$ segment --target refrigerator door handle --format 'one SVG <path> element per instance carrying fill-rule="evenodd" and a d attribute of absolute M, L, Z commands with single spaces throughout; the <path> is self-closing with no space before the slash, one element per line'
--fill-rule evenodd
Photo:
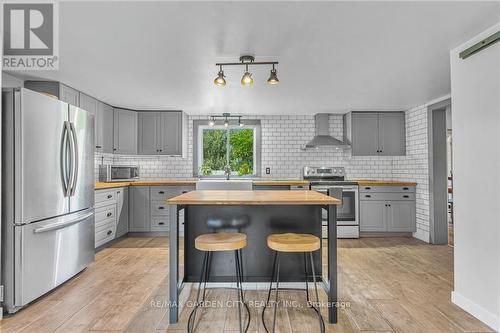
<path fill-rule="evenodd" d="M 60 223 L 55 223 L 44 226 L 33 230 L 34 233 L 41 233 L 53 230 L 60 229 L 79 222 L 86 219 L 94 214 L 93 210 L 92 212 L 86 214 L 75 219 L 67 221 Z"/>
<path fill-rule="evenodd" d="M 72 152 L 72 175 L 70 185 L 71 189 L 70 192 L 70 196 L 73 196 L 75 194 L 77 182 L 78 181 L 79 163 L 79 154 L 78 141 L 76 131 L 74 124 L 70 122 L 71 137 L 72 147 L 73 147 Z"/>
<path fill-rule="evenodd" d="M 70 127 L 69 122 L 65 121 L 64 123 L 61 147 L 60 161 L 61 165 L 61 177 L 62 179 L 64 196 L 67 197 L 70 195 L 70 189 L 69 185 L 70 177 L 68 167 L 68 145 L 70 140 L 69 135 Z"/>

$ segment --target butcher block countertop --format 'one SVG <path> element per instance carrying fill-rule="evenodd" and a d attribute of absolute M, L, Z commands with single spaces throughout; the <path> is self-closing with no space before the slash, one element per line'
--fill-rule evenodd
<path fill-rule="evenodd" d="M 178 179 L 166 179 L 162 180 L 151 180 L 139 181 L 117 182 L 95 182 L 95 190 L 132 186 L 192 186 L 196 185 L 197 179 L 186 179 L 182 180 Z M 308 186 L 310 181 L 297 179 L 253 179 L 253 185 L 268 186 Z M 382 180 L 349 180 L 357 183 L 362 186 L 370 185 L 371 186 L 416 186 L 418 183 L 413 182 Z"/>
<path fill-rule="evenodd" d="M 102 189 L 115 188 L 119 187 L 136 186 L 178 186 L 195 185 L 197 181 L 193 179 L 191 180 L 168 179 L 164 180 L 140 181 L 116 182 L 95 182 L 95 190 Z"/>
<path fill-rule="evenodd" d="M 397 181 L 385 180 L 356 180 L 354 181 L 358 183 L 358 185 L 363 186 L 369 185 L 374 186 L 415 186 L 418 184 L 414 182 Z"/>
<path fill-rule="evenodd" d="M 270 179 L 260 179 L 258 180 L 253 180 L 253 185 L 259 185 L 272 186 L 276 185 L 293 186 L 307 186 L 309 185 L 309 181 L 305 180 L 295 179 L 280 179 L 276 180 Z"/>
<path fill-rule="evenodd" d="M 213 190 L 209 191 L 192 191 L 166 200 L 168 204 L 189 205 L 326 205 L 333 204 L 338 205 L 342 202 L 337 199 L 320 193 L 315 191 L 290 191 L 286 190 L 266 191 L 218 191 Z"/>

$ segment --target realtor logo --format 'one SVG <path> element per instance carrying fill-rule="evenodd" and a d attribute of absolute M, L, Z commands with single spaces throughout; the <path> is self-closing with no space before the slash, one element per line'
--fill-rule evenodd
<path fill-rule="evenodd" d="M 34 3 L 3 3 L 3 28 L 4 50 L 2 65 L 4 70 L 54 70 L 58 69 L 58 59 L 57 18 L 56 3 L 47 3 L 38 2 Z"/>

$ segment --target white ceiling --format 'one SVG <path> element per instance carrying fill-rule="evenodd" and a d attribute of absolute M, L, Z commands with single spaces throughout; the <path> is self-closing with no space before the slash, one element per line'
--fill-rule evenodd
<path fill-rule="evenodd" d="M 449 50 L 500 20 L 500 2 L 238 2 L 61 2 L 60 7 L 60 72 L 33 72 L 26 75 L 61 81 L 113 105 L 142 109 L 182 109 L 191 114 L 227 112 L 245 114 L 311 114 L 319 112 L 345 112 L 351 110 L 404 110 L 450 93 Z M 212 84 L 217 72 L 216 62 L 235 61 L 241 54 L 254 54 L 258 60 L 278 60 L 279 86 L 269 86 L 265 82 L 270 72 L 267 67 L 253 69 L 255 82 L 254 87 L 242 87 L 239 83 L 243 68 L 226 68 L 228 83 L 223 89 Z"/>

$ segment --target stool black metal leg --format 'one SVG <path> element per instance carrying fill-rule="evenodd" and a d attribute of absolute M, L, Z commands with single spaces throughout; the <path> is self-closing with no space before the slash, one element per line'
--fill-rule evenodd
<path fill-rule="evenodd" d="M 238 261 L 239 275 L 240 285 L 241 287 L 238 292 L 240 293 L 241 301 L 245 308 L 247 313 L 247 318 L 248 318 L 246 326 L 244 330 L 245 333 L 248 331 L 250 323 L 251 317 L 250 310 L 247 303 L 245 302 L 242 285 L 243 281 L 243 269 L 242 256 L 241 249 L 237 251 L 239 255 L 238 257 Z"/>
<path fill-rule="evenodd" d="M 305 278 L 305 287 L 306 295 L 307 305 L 309 305 L 309 298 L 308 281 L 308 277 L 307 260 L 307 255 L 304 251 L 303 255 L 304 259 Z"/>
<path fill-rule="evenodd" d="M 206 294 L 206 285 L 209 279 L 211 266 L 212 258 L 213 254 L 212 253 L 208 251 L 207 265 L 208 265 L 205 271 L 204 283 L 203 292 L 202 302 L 206 301 L 205 300 Z"/>
<path fill-rule="evenodd" d="M 239 259 L 239 255 L 237 249 L 235 252 L 235 265 L 236 275 L 237 283 L 236 281 L 237 286 L 238 302 L 238 306 L 239 326 L 239 333 L 243 333 L 242 322 L 241 304 L 242 300 L 242 296 L 241 291 L 240 293 L 242 287 L 240 283 L 240 276 Z"/>
<path fill-rule="evenodd" d="M 196 317 L 196 313 L 199 305 L 199 300 L 201 289 L 202 282 L 204 281 L 204 277 L 206 277 L 206 274 L 208 263 L 209 252 L 205 252 L 199 281 L 197 294 L 195 306 L 190 315 L 188 321 L 187 329 L 189 333 L 193 332 L 193 328 Z M 205 288 L 204 287 L 203 300 L 204 301 Z M 206 279 L 205 282 L 206 284 Z"/>
<path fill-rule="evenodd" d="M 313 280 L 315 291 L 315 293 L 317 304 L 321 303 L 320 302 L 317 286 L 315 271 L 314 265 L 313 254 L 312 252 L 309 253 L 310 257 L 310 261 L 312 269 Z M 319 309 L 313 306 L 313 308 L 317 314 L 319 319 L 319 322 L 321 333 L 325 333 L 325 325 Z"/>
<path fill-rule="evenodd" d="M 277 261 L 278 252 L 276 251 L 275 250 L 274 260 L 273 258 L 272 272 L 271 276 L 270 285 L 266 302 L 261 315 L 263 325 L 266 332 L 269 333 L 269 332 L 266 326 L 264 318 L 265 314 L 265 310 L 267 309 L 267 305 L 269 304 L 271 293 L 272 287 L 272 283 L 274 279 L 276 263 Z"/>
<path fill-rule="evenodd" d="M 277 260 L 276 277 L 276 286 L 275 290 L 276 290 L 274 310 L 273 321 L 273 333 L 275 332 L 276 317 L 277 313 L 278 305 L 278 301 L 279 281 L 279 277 L 280 263 L 279 252 L 278 254 Z"/>

